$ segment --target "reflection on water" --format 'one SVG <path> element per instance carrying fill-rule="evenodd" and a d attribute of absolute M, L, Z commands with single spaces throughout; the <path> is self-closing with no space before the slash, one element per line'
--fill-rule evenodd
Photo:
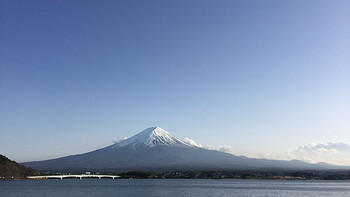
<path fill-rule="evenodd" d="M 0 181 L 0 197 L 51 197 L 74 196 L 94 197 L 103 196 L 170 196 L 174 197 L 191 196 L 210 196 L 214 197 L 229 196 L 257 196 L 261 197 L 274 196 L 284 197 L 307 196 L 314 196 L 341 197 L 350 195 L 350 182 L 346 181 L 309 181 L 253 180 L 213 180 L 205 179 L 201 180 L 195 179 L 147 179 L 143 180 L 139 179 L 133 180 L 119 179 L 115 180 L 111 179 L 85 179 L 81 180 L 71 179 L 65 180 L 34 180 L 12 181 Z"/>

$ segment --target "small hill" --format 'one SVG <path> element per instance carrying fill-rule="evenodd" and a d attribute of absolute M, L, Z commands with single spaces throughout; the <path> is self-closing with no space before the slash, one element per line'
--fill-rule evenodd
<path fill-rule="evenodd" d="M 38 175 L 38 172 L 30 168 L 24 167 L 26 166 L 21 165 L 16 162 L 11 160 L 4 156 L 0 154 L 0 180 L 9 179 L 23 179 L 27 176 L 32 175 Z"/>

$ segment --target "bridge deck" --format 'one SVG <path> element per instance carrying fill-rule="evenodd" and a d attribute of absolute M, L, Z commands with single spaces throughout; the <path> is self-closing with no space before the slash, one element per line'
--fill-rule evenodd
<path fill-rule="evenodd" d="M 86 178 L 99 178 L 97 179 L 106 178 L 110 178 L 114 179 L 116 178 L 120 178 L 120 176 L 114 175 L 93 175 L 79 174 L 81 175 L 76 174 L 74 175 L 56 175 L 38 176 L 28 176 L 25 178 L 30 179 L 60 179 L 62 180 L 64 178 L 75 178 L 79 179 Z"/>

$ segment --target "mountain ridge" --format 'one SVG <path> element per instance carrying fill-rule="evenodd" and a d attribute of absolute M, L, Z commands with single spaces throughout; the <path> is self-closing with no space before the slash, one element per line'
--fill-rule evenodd
<path fill-rule="evenodd" d="M 312 164 L 297 160 L 287 161 L 249 158 L 245 156 L 238 156 L 228 153 L 212 150 L 208 150 L 194 145 L 181 140 L 159 127 L 150 127 L 131 137 L 106 147 L 86 153 L 68 156 L 60 158 L 42 161 L 30 162 L 22 163 L 25 165 L 41 171 L 49 171 L 56 170 L 60 171 L 79 170 L 99 170 L 103 171 L 110 170 L 124 171 L 135 170 L 164 170 L 185 169 L 196 170 L 203 169 L 221 170 L 228 169 L 232 170 L 257 169 L 321 169 L 340 168 L 334 165 Z"/>

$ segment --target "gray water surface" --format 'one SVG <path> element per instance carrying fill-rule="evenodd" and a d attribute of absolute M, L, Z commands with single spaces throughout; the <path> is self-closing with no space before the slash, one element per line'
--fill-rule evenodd
<path fill-rule="evenodd" d="M 67 179 L 65 180 L 34 180 L 12 181 L 0 181 L 0 197 L 94 197 L 117 196 L 155 196 L 159 197 L 168 196 L 172 197 L 195 196 L 208 196 L 213 197 L 236 196 L 247 196 L 270 197 L 272 196 L 285 197 L 305 196 L 310 197 L 316 196 L 339 197 L 350 196 L 350 181 L 307 181 L 263 180 L 213 180 L 205 179 L 201 180 L 197 179 L 143 179 L 130 180 L 122 179 L 81 179 Z"/>

